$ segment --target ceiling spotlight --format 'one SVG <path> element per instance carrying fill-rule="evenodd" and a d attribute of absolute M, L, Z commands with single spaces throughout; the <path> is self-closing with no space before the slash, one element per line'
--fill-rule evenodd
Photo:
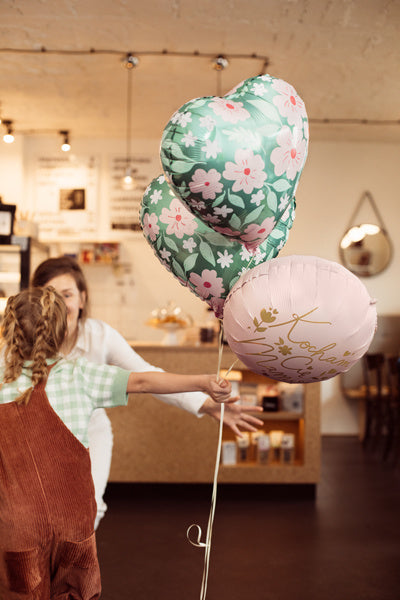
<path fill-rule="evenodd" d="M 212 64 L 213 68 L 218 71 L 219 71 L 223 70 L 229 66 L 229 62 L 224 56 L 220 55 L 213 59 Z"/>
<path fill-rule="evenodd" d="M 122 64 L 125 68 L 130 70 L 131 69 L 135 68 L 139 63 L 139 59 L 135 56 L 130 53 L 129 52 L 123 60 L 122 59 Z"/>
<path fill-rule="evenodd" d="M 15 137 L 14 139 L 12 124 L 13 122 L 10 120 L 3 120 L 2 122 L 5 127 L 7 132 L 3 137 L 4 142 L 9 144 L 14 142 Z"/>
<path fill-rule="evenodd" d="M 69 131 L 67 130 L 60 130 L 59 133 L 63 138 L 63 142 L 61 148 L 62 151 L 67 152 L 71 149 L 71 147 L 69 141 Z"/>

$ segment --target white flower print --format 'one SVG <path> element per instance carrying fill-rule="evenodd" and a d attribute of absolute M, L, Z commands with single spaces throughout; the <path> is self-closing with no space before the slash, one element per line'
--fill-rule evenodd
<path fill-rule="evenodd" d="M 186 112 L 184 113 L 180 113 L 179 119 L 179 123 L 182 127 L 186 127 L 188 123 L 192 121 L 191 113 L 190 112 Z"/>
<path fill-rule="evenodd" d="M 267 91 L 265 87 L 262 83 L 254 83 L 254 84 L 251 91 L 257 96 L 263 96 L 266 92 Z"/>
<path fill-rule="evenodd" d="M 169 261 L 171 254 L 171 252 L 170 252 L 164 248 L 161 250 L 160 251 L 160 255 L 164 260 Z"/>
<path fill-rule="evenodd" d="M 256 194 L 252 194 L 250 202 L 256 204 L 257 208 L 259 205 L 260 207 L 261 201 L 265 199 L 265 194 L 261 191 L 263 190 L 259 190 Z"/>
<path fill-rule="evenodd" d="M 220 153 L 222 149 L 219 145 L 217 140 L 211 142 L 208 138 L 205 142 L 206 145 L 201 148 L 202 151 L 206 153 L 206 157 L 207 159 L 212 158 L 216 158 L 218 153 Z"/>
<path fill-rule="evenodd" d="M 221 192 L 223 187 L 220 181 L 221 175 L 216 169 L 212 169 L 208 172 L 203 169 L 197 169 L 194 173 L 192 179 L 189 183 L 189 187 L 192 193 L 201 193 L 204 200 L 209 199 L 215 200 L 216 194 Z"/>
<path fill-rule="evenodd" d="M 172 116 L 170 120 L 173 124 L 176 124 L 180 119 L 180 114 L 182 114 L 178 111 L 176 111 Z"/>
<path fill-rule="evenodd" d="M 211 103 L 210 101 L 209 107 L 213 110 L 216 115 L 220 116 L 225 121 L 232 123 L 236 123 L 240 121 L 244 121 L 250 117 L 250 113 L 244 108 L 242 102 L 236 102 L 225 98 L 215 97 Z"/>
<path fill-rule="evenodd" d="M 190 201 L 190 206 L 199 211 L 205 210 L 206 208 L 206 204 L 203 202 L 205 201 L 192 199 Z"/>
<path fill-rule="evenodd" d="M 157 179 L 157 180 L 160 185 L 164 183 L 165 181 L 165 177 L 164 175 L 160 175 Z"/>
<path fill-rule="evenodd" d="M 263 262 L 266 256 L 266 253 L 259 250 L 259 248 L 257 248 L 257 250 L 255 254 L 254 255 L 255 265 L 257 265 L 262 262 Z"/>
<path fill-rule="evenodd" d="M 186 149 L 187 148 L 190 146 L 194 146 L 197 139 L 197 137 L 190 131 L 188 132 L 186 132 L 182 137 L 182 141 L 185 145 Z"/>
<path fill-rule="evenodd" d="M 166 231 L 167 235 L 175 235 L 179 240 L 185 235 L 192 235 L 198 226 L 192 213 L 177 199 L 173 198 L 170 204 L 169 208 L 163 208 L 160 217 L 160 221 L 168 225 Z"/>
<path fill-rule="evenodd" d="M 274 165 L 274 171 L 277 176 L 281 176 L 285 172 L 287 179 L 292 180 L 296 177 L 297 173 L 301 171 L 306 157 L 307 146 L 304 138 L 299 138 L 293 135 L 289 127 L 285 126 L 278 134 L 276 139 L 279 145 L 271 153 L 270 157 L 271 161 Z"/>
<path fill-rule="evenodd" d="M 227 250 L 228 249 L 225 249 L 223 255 L 221 252 L 217 251 L 217 255 L 220 257 L 216 260 L 221 266 L 223 268 L 229 267 L 233 262 L 233 254 L 229 254 Z"/>
<path fill-rule="evenodd" d="M 251 149 L 238 149 L 235 153 L 235 163 L 231 162 L 227 162 L 223 174 L 224 179 L 235 180 L 231 190 L 235 192 L 242 190 L 247 194 L 250 194 L 254 188 L 262 188 L 267 175 L 263 170 L 265 165 L 263 160 L 260 155 L 255 155 Z"/>
<path fill-rule="evenodd" d="M 215 126 L 216 122 L 212 117 L 208 115 L 209 116 L 201 117 L 199 120 L 201 126 L 205 128 L 209 131 L 212 131 Z"/>
<path fill-rule="evenodd" d="M 159 226 L 157 223 L 158 219 L 155 213 L 149 213 L 151 214 L 145 213 L 143 220 L 143 230 L 146 237 L 150 238 L 151 241 L 155 241 L 159 232 Z"/>
<path fill-rule="evenodd" d="M 152 205 L 153 204 L 157 204 L 158 202 L 162 197 L 162 191 L 160 190 L 154 190 L 154 191 L 150 196 Z"/>
<path fill-rule="evenodd" d="M 287 118 L 289 125 L 294 125 L 301 127 L 302 123 L 302 119 L 307 117 L 304 103 L 298 95 L 294 88 L 288 83 L 282 80 L 277 79 L 273 81 L 272 86 L 279 94 L 273 98 L 273 102 L 277 107 L 281 115 Z"/>
<path fill-rule="evenodd" d="M 230 208 L 225 205 L 222 206 L 214 208 L 214 213 L 223 217 L 223 218 L 227 218 L 228 214 L 233 213 L 233 209 Z"/>
<path fill-rule="evenodd" d="M 282 239 L 277 247 L 277 250 L 278 252 L 282 249 L 285 244 L 286 240 L 283 239 L 283 241 Z"/>
<path fill-rule="evenodd" d="M 280 202 L 278 208 L 279 211 L 283 211 L 287 206 L 289 202 L 289 198 L 288 194 L 284 194 L 280 200 Z"/>
<path fill-rule="evenodd" d="M 252 253 L 244 246 L 243 245 L 240 252 L 240 256 L 242 260 L 242 261 L 246 262 L 249 261 L 252 256 Z"/>
<path fill-rule="evenodd" d="M 197 245 L 193 238 L 191 237 L 187 238 L 189 239 L 183 240 L 182 246 L 183 244 L 183 248 L 189 251 L 189 253 L 192 253 L 195 247 L 196 249 Z"/>

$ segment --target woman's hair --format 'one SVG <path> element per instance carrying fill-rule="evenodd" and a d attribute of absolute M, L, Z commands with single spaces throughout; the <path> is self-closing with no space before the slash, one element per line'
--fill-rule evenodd
<path fill-rule="evenodd" d="M 51 258 L 44 261 L 36 268 L 31 280 L 31 285 L 34 287 L 43 287 L 47 285 L 49 281 L 58 276 L 68 274 L 72 276 L 80 293 L 84 293 L 85 299 L 84 305 L 80 313 L 79 318 L 83 321 L 88 317 L 89 297 L 88 288 L 85 277 L 77 261 L 70 257 L 66 256 L 61 256 L 56 258 Z"/>
<path fill-rule="evenodd" d="M 18 402 L 28 402 L 34 386 L 47 378 L 48 373 L 46 359 L 57 357 L 67 331 L 67 315 L 66 306 L 62 297 L 51 287 L 45 288 L 31 288 L 9 297 L 1 324 L 2 344 L 4 348 L 4 370 L 3 383 L 9 383 L 15 381 L 21 373 L 25 361 L 32 361 L 31 367 L 32 375 L 32 387 L 25 391 L 17 398 Z"/>

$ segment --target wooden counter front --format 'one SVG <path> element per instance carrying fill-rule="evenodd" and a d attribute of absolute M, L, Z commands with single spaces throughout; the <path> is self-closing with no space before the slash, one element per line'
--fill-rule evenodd
<path fill-rule="evenodd" d="M 213 478 L 218 437 L 218 422 L 206 416 L 199 418 L 183 410 L 166 404 L 146 394 L 137 394 L 130 397 L 128 407 L 116 407 L 107 411 L 112 423 L 114 442 L 110 481 L 121 482 L 135 482 L 204 483 L 211 482 Z M 302 448 L 302 459 L 300 463 L 291 465 L 259 465 L 255 464 L 230 466 L 220 466 L 219 481 L 233 483 L 315 483 L 319 481 L 320 465 L 320 397 L 319 383 L 305 385 L 304 413 L 298 417 Z M 189 346 L 166 346 L 142 344 L 133 344 L 134 349 L 148 362 L 171 372 L 184 373 L 216 373 L 218 362 L 218 348 L 213 345 Z M 236 358 L 228 347 L 224 347 L 221 368 L 228 369 Z M 243 363 L 235 364 L 235 369 L 247 370 Z M 269 419 L 268 414 L 263 412 L 264 419 Z M 279 415 L 270 418 L 277 420 Z"/>

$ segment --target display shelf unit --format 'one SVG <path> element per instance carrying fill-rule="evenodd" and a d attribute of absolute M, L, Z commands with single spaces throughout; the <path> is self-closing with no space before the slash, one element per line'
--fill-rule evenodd
<path fill-rule="evenodd" d="M 2 292 L 0 296 L 8 297 L 28 287 L 30 278 L 34 270 L 41 262 L 49 257 L 49 247 L 34 238 L 28 237 L 11 235 L 9 244 L 0 244 L 0 288 Z"/>
<path fill-rule="evenodd" d="M 128 407 L 118 407 L 108 410 L 114 432 L 114 444 L 110 481 L 127 482 L 204 483 L 212 482 L 213 478 L 218 438 L 218 423 L 209 417 L 199 418 L 174 406 L 167 405 L 145 393 L 130 396 Z M 320 383 L 304 384 L 303 411 L 298 413 L 282 411 L 271 413 L 260 413 L 266 431 L 273 429 L 282 429 L 287 432 L 293 431 L 296 436 L 295 461 L 291 464 L 276 463 L 262 464 L 252 461 L 231 466 L 221 465 L 218 479 L 220 483 L 282 483 L 317 484 L 320 476 Z M 165 346 L 133 342 L 132 346 L 145 360 L 168 371 L 182 373 L 216 373 L 218 362 L 218 348 L 209 344 L 197 346 Z M 221 368 L 228 369 L 236 358 L 228 347 L 224 347 Z M 253 374 L 240 362 L 233 367 L 243 372 L 245 381 L 251 380 Z M 224 426 L 223 440 L 235 439 L 232 431 Z"/>

